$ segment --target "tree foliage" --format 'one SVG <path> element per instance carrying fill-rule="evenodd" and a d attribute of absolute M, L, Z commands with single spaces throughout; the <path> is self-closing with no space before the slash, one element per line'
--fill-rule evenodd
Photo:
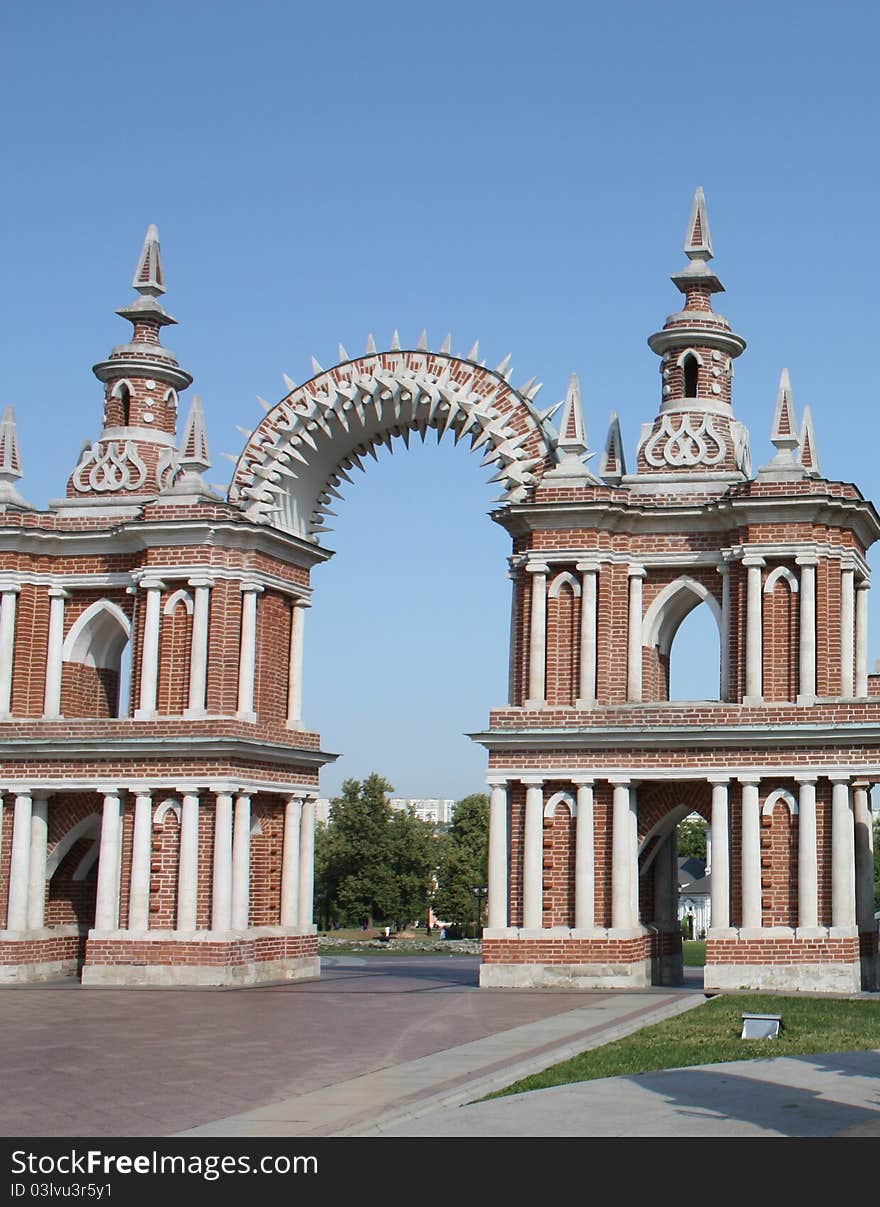
<path fill-rule="evenodd" d="M 465 928 L 474 928 L 479 910 L 479 926 L 483 924 L 485 915 L 488 867 L 488 834 L 489 800 L 485 794 L 474 794 L 462 799 L 456 806 L 450 831 L 444 838 L 437 875 L 437 887 L 434 897 L 434 911 L 443 921 Z"/>
<path fill-rule="evenodd" d="M 681 858 L 695 858 L 705 861 L 707 852 L 706 837 L 706 822 L 687 819 L 678 824 L 678 853 Z"/>
<path fill-rule="evenodd" d="M 410 813 L 392 810 L 387 796 L 394 790 L 384 778 L 374 772 L 362 782 L 352 778 L 344 782 L 341 795 L 331 801 L 329 825 L 318 828 L 315 847 L 316 909 L 319 925 L 327 929 L 336 922 L 347 926 L 389 924 L 401 928 L 411 921 L 426 915 L 437 854 L 433 828 Z"/>

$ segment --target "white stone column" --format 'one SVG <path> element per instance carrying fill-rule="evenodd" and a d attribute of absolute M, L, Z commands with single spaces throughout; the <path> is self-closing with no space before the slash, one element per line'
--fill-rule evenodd
<path fill-rule="evenodd" d="M 11 709 L 11 704 L 16 611 L 17 605 L 17 595 L 20 589 L 17 585 L 5 584 L 0 589 L 0 717 L 9 717 Z"/>
<path fill-rule="evenodd" d="M 68 593 L 61 588 L 51 588 L 48 593 L 50 602 L 47 658 L 44 697 L 44 719 L 60 718 L 61 712 L 62 674 L 63 664 L 62 660 L 64 631 L 64 609 Z"/>
<path fill-rule="evenodd" d="M 832 774 L 828 777 L 832 783 L 832 927 L 845 928 L 854 928 L 856 923 L 855 906 L 855 861 L 853 812 L 849 780 L 849 776 Z"/>
<path fill-rule="evenodd" d="M 877 924 L 874 915 L 873 890 L 874 886 L 873 819 L 870 801 L 870 785 L 865 781 L 857 781 L 852 784 L 853 794 L 856 897 L 856 918 L 858 930 L 876 932 Z"/>
<path fill-rule="evenodd" d="M 868 610 L 870 582 L 864 578 L 858 584 L 856 591 L 855 628 L 855 696 L 862 698 L 868 695 Z"/>
<path fill-rule="evenodd" d="M 521 780 L 526 786 L 523 870 L 523 928 L 531 930 L 542 929 L 543 919 L 543 779 L 539 777 L 526 777 Z"/>
<path fill-rule="evenodd" d="M 209 634 L 210 592 L 214 584 L 212 579 L 203 577 L 189 579 L 189 585 L 193 590 L 193 616 L 191 646 L 188 706 L 183 715 L 188 718 L 201 717 L 205 715 L 206 707 L 207 672 L 209 652 Z"/>
<path fill-rule="evenodd" d="M 819 560 L 813 555 L 804 555 L 796 558 L 796 564 L 800 566 L 799 599 L 799 681 L 797 703 L 810 704 L 815 701 L 816 693 L 816 567 Z"/>
<path fill-rule="evenodd" d="M 508 558 L 508 578 L 511 583 L 511 596 L 509 628 L 508 685 L 508 704 L 514 707 L 517 703 L 516 695 L 517 685 L 517 657 L 518 637 L 517 626 L 518 572 L 513 558 Z"/>
<path fill-rule="evenodd" d="M 761 556 L 749 555 L 743 558 L 742 564 L 747 570 L 746 660 L 746 687 L 743 704 L 763 704 L 763 620 L 762 605 L 763 601 L 761 569 L 766 563 Z"/>
<path fill-rule="evenodd" d="M 841 686 L 841 697 L 850 698 L 854 695 L 854 630 L 855 608 L 854 573 L 855 567 L 851 561 L 845 560 L 841 562 L 841 600 L 840 605 L 841 627 L 840 632 Z"/>
<path fill-rule="evenodd" d="M 132 862 L 130 879 L 128 929 L 134 932 L 143 933 L 149 930 L 149 916 L 152 836 L 152 797 L 150 793 L 140 792 L 135 795 L 132 847 Z"/>
<path fill-rule="evenodd" d="M 250 795 L 242 793 L 236 796 L 235 804 L 232 847 L 232 929 L 240 931 L 245 930 L 249 927 L 250 904 L 250 852 L 251 800 Z"/>
<path fill-rule="evenodd" d="M 28 888 L 27 926 L 28 930 L 43 929 L 45 916 L 47 847 L 48 843 L 48 804 L 47 793 L 34 791 L 32 798 L 31 829 Z"/>
<path fill-rule="evenodd" d="M 632 848 L 631 781 L 626 777 L 612 777 L 609 781 L 613 787 L 612 824 L 612 929 L 631 929 L 636 925 L 632 910 L 633 880 L 636 871 L 635 862 L 636 856 Z"/>
<path fill-rule="evenodd" d="M 709 776 L 712 788 L 711 831 L 712 840 L 711 889 L 711 928 L 716 931 L 730 928 L 730 848 L 729 825 L 729 778 Z"/>
<path fill-rule="evenodd" d="M 798 813 L 798 928 L 803 931 L 818 928 L 818 867 L 816 789 L 816 776 L 796 776 L 799 786 Z"/>
<path fill-rule="evenodd" d="M 197 927 L 198 883 L 199 805 L 199 797 L 197 793 L 186 792 L 182 796 L 182 806 L 179 855 L 178 884 L 177 929 L 186 932 L 194 932 Z"/>
<path fill-rule="evenodd" d="M 228 931 L 232 929 L 232 853 L 233 797 L 229 791 L 217 791 L 215 797 L 212 870 L 212 931 Z"/>
<path fill-rule="evenodd" d="M 488 868 L 488 927 L 493 928 L 505 928 L 508 924 L 508 794 L 506 778 L 491 778 L 486 781 L 490 787 Z"/>
<path fill-rule="evenodd" d="M 627 699 L 632 702 L 640 702 L 642 698 L 642 660 L 643 592 L 643 579 L 647 576 L 643 566 L 630 566 L 629 570 L 627 668 Z"/>
<path fill-rule="evenodd" d="M 730 693 L 730 653 L 731 635 L 730 616 L 731 612 L 730 603 L 730 567 L 726 562 L 719 565 L 716 569 L 722 578 L 721 623 L 720 643 L 721 649 L 720 696 L 721 701 L 728 700 Z"/>
<path fill-rule="evenodd" d="M 304 638 L 304 627 L 306 608 L 310 605 L 304 600 L 294 600 L 291 609 L 291 621 L 288 678 L 288 708 L 287 727 L 291 729 L 302 729 L 302 701 Z"/>
<path fill-rule="evenodd" d="M 146 593 L 144 632 L 141 657 L 139 707 L 135 713 L 135 719 L 148 719 L 154 716 L 156 709 L 159 666 L 161 611 L 161 595 L 166 584 L 157 579 L 143 578 L 139 584 Z"/>
<path fill-rule="evenodd" d="M 242 608 L 238 691 L 237 719 L 256 723 L 257 717 L 254 707 L 256 656 L 257 598 L 264 588 L 256 582 L 246 581 L 241 584 Z"/>
<path fill-rule="evenodd" d="M 576 701 L 577 707 L 590 707 L 596 703 L 597 695 L 597 646 L 598 596 L 597 592 L 599 563 L 589 562 L 577 562 L 577 568 L 581 573 L 580 656 L 578 697 Z"/>
<path fill-rule="evenodd" d="M 525 702 L 525 707 L 542 707 L 546 702 L 546 632 L 547 576 L 550 567 L 542 563 L 531 563 L 526 566 L 527 572 L 532 576 L 530 614 L 528 698 Z"/>
<path fill-rule="evenodd" d="M 742 900 L 742 929 L 747 930 L 759 930 L 762 925 L 760 825 L 759 779 L 742 776 L 738 779 L 742 787 L 741 870 Z"/>
<path fill-rule="evenodd" d="M 120 794 L 108 791 L 103 797 L 103 811 L 98 862 L 95 920 L 95 930 L 103 932 L 119 930 L 119 913 L 122 839 L 122 804 Z"/>
<path fill-rule="evenodd" d="M 592 929 L 595 925 L 595 857 L 594 834 L 594 781 L 592 777 L 574 777 L 573 782 L 576 787 L 576 806 L 577 810 L 575 848 L 575 929 Z"/>
<path fill-rule="evenodd" d="M 27 925 L 31 838 L 32 796 L 28 793 L 22 793 L 15 796 L 10 863 L 9 884 L 7 914 L 7 929 L 11 931 L 24 931 Z"/>
<path fill-rule="evenodd" d="M 638 926 L 640 919 L 640 880 L 638 856 L 639 845 L 638 836 L 638 786 L 634 781 L 630 787 L 631 863 L 631 914 L 633 926 Z"/>
<path fill-rule="evenodd" d="M 280 924 L 285 927 L 297 927 L 299 923 L 300 861 L 301 857 L 300 850 L 303 803 L 302 798 L 292 797 L 287 800 L 285 807 L 281 881 Z"/>
<path fill-rule="evenodd" d="M 316 807 L 314 798 L 308 797 L 303 802 L 301 820 L 298 926 L 307 930 L 313 928 L 314 900 L 314 844 Z"/>

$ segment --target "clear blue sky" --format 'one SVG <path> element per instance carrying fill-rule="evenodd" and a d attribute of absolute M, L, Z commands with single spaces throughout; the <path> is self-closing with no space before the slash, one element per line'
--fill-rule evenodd
<path fill-rule="evenodd" d="M 83 440 L 98 434 L 102 392 L 90 369 L 129 329 L 112 311 L 130 299 L 129 282 L 147 223 L 159 224 L 168 285 L 167 307 L 181 323 L 166 336 L 206 403 L 216 482 L 227 481 L 240 434 L 263 415 L 254 397 L 280 398 L 282 370 L 299 382 L 310 376 L 310 356 L 332 365 L 340 339 L 354 355 L 371 331 L 386 346 L 396 326 L 411 345 L 425 326 L 435 347 L 451 330 L 454 350 L 465 354 L 476 337 L 491 365 L 512 351 L 516 384 L 538 373 L 545 407 L 560 398 L 571 371 L 580 373 L 592 446 L 601 448 L 610 410 L 619 410 L 628 454 L 659 403 L 658 363 L 645 342 L 680 298 L 667 277 L 683 265 L 682 240 L 694 187 L 706 189 L 719 274 L 729 290 L 717 304 L 750 345 L 736 366 L 735 409 L 752 430 L 753 461 L 764 464 L 779 371 L 790 367 L 798 410 L 812 404 L 824 472 L 880 496 L 877 407 L 878 9 L 869 3 L 607 4 L 351 3 L 12 3 L 0 15 L 4 163 L 1 403 L 16 407 L 26 474 L 21 491 L 39 506 L 61 493 Z M 486 755 L 460 735 L 485 725 L 489 708 L 505 701 L 509 596 L 506 533 L 485 517 L 494 495 L 477 457 L 431 439 L 426 448 L 381 458 L 348 492 L 328 543 L 339 555 L 317 574 L 306 645 L 305 719 L 341 757 L 322 785 L 332 795 L 344 777 L 384 773 L 401 795 L 459 797 L 482 786 Z M 880 657 L 880 590 L 873 591 L 871 659 Z"/>

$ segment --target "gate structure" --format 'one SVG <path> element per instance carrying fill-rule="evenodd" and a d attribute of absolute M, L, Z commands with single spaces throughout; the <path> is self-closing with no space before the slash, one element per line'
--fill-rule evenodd
<path fill-rule="evenodd" d="M 686 232 L 686 267 L 672 278 L 685 302 L 648 341 L 660 360 L 662 398 L 656 419 L 644 425 L 630 473 L 616 416 L 593 473 L 577 380 L 573 378 L 556 427 L 535 405 L 535 382 L 514 389 L 506 361 L 493 370 L 444 346 L 367 351 L 288 389 L 248 437 L 225 498 L 204 482 L 210 463 L 202 406 L 195 399 L 178 440 L 178 397 L 193 381 L 159 339 L 168 323 L 158 237 L 150 227 L 133 281 L 137 299 L 121 311 L 134 334 L 93 370 L 106 388 L 101 436 L 85 446 L 62 499 L 38 512 L 20 494 L 21 463 L 12 412 L 0 424 L 0 922 L 0 980 L 37 980 L 80 969 L 84 984 L 238 984 L 319 974 L 312 915 L 314 800 L 327 754 L 301 720 L 302 649 L 311 570 L 332 555 L 319 541 L 340 488 L 378 446 L 428 431 L 466 441 L 494 464 L 502 496 L 492 517 L 512 535 L 510 697 L 475 738 L 489 750 L 490 818 L 489 923 L 484 935 L 481 985 L 492 987 L 637 987 L 681 979 L 681 941 L 676 912 L 676 824 L 694 811 L 708 821 L 713 849 L 706 986 L 849 992 L 877 986 L 870 786 L 880 779 L 880 677 L 867 674 L 867 550 L 880 533 L 880 519 L 855 486 L 822 478 L 809 411 L 798 424 L 788 374 L 783 371 L 770 438 L 776 453 L 753 475 L 747 433 L 732 412 L 733 363 L 746 346 L 712 304 L 719 290 L 704 198 L 698 189 Z M 669 651 L 683 619 L 704 604 L 720 632 L 717 700 L 669 701 Z"/>

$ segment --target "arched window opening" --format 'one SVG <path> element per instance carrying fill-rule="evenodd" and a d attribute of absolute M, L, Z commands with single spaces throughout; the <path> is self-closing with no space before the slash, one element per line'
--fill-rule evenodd
<path fill-rule="evenodd" d="M 119 387 L 120 417 L 120 426 L 128 426 L 130 422 L 131 396 L 129 388 L 124 384 Z"/>
<path fill-rule="evenodd" d="M 692 355 L 685 356 L 683 364 L 684 382 L 684 397 L 693 398 L 697 397 L 698 391 L 698 372 L 699 366 L 696 357 Z"/>
<path fill-rule="evenodd" d="M 127 708 L 128 689 L 124 681 L 123 669 L 124 655 L 129 644 L 130 626 L 128 619 L 118 606 L 107 600 L 99 600 L 86 609 L 74 623 L 65 641 L 63 649 L 62 714 L 69 717 L 89 717 L 114 718 L 125 714 L 122 710 Z"/>
<path fill-rule="evenodd" d="M 700 603 L 684 617 L 673 636 L 668 655 L 668 700 L 699 700 L 720 701 L 720 671 L 721 661 L 720 638 L 717 623 L 708 605 Z"/>

